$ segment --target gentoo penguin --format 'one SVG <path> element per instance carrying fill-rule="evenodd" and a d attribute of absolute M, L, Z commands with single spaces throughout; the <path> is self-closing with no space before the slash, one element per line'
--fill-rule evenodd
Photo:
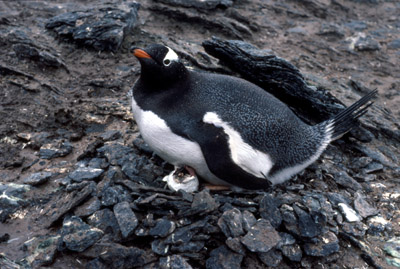
<path fill-rule="evenodd" d="M 356 119 L 365 113 L 377 91 L 371 92 L 333 118 L 313 126 L 308 125 L 301 120 L 282 102 L 256 85 L 239 78 L 217 74 L 196 72 L 187 69 L 173 50 L 165 45 L 154 44 L 144 49 L 132 48 L 133 55 L 137 57 L 141 65 L 141 73 L 132 90 L 132 102 L 133 114 L 143 138 L 158 156 L 177 167 L 190 167 L 202 178 L 213 184 L 233 186 L 248 189 L 266 189 L 272 184 L 282 183 L 317 160 L 330 142 L 340 137 L 352 128 Z"/>

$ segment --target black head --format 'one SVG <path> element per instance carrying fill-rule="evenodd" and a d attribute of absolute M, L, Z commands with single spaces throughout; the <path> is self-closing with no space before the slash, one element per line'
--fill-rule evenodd
<path fill-rule="evenodd" d="M 182 79 L 186 76 L 187 71 L 184 65 L 180 61 L 178 55 L 170 48 L 166 46 L 158 44 L 153 44 L 142 50 L 141 48 L 131 47 L 131 51 L 135 57 L 137 57 L 140 62 L 141 66 L 141 79 L 146 83 L 157 85 L 166 85 L 174 83 Z"/>

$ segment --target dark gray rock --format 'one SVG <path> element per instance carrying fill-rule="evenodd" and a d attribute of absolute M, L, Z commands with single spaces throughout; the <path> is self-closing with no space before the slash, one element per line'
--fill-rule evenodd
<path fill-rule="evenodd" d="M 117 243 L 112 242 L 109 240 L 102 242 L 102 241 L 98 242 L 81 254 L 88 258 L 100 258 L 101 262 L 107 266 L 106 268 L 143 268 L 144 265 L 150 262 L 155 260 L 154 254 L 146 252 L 140 248 L 134 247 L 127 247 Z"/>
<path fill-rule="evenodd" d="M 164 256 L 168 254 L 169 253 L 170 245 L 165 242 L 164 240 L 157 239 L 151 242 L 151 248 L 153 252 L 159 255 Z"/>
<path fill-rule="evenodd" d="M 272 196 L 272 195 L 268 193 L 264 195 L 264 196 L 260 202 L 260 207 L 259 209 L 261 217 L 265 219 L 270 221 L 271 225 L 275 228 L 279 227 L 282 222 L 282 217 L 280 211 L 278 207 L 281 205 L 281 201 L 277 198 Z"/>
<path fill-rule="evenodd" d="M 31 189 L 29 185 L 9 183 L 10 184 L 4 184 L 0 183 L 0 222 L 4 222 L 8 219 L 10 215 L 17 211 L 21 206 L 27 202 L 23 198 L 23 194 Z"/>
<path fill-rule="evenodd" d="M 53 176 L 53 173 L 49 172 L 37 172 L 39 173 L 34 173 L 29 176 L 23 180 L 24 184 L 32 185 L 34 186 L 39 185 L 44 183 Z"/>
<path fill-rule="evenodd" d="M 70 173 L 69 173 L 68 177 L 71 179 L 76 182 L 80 182 L 88 180 L 94 180 L 100 177 L 104 172 L 104 170 L 103 169 L 88 167 L 78 167 L 77 169 Z"/>
<path fill-rule="evenodd" d="M 262 262 L 263 263 L 268 266 L 271 267 L 277 267 L 281 262 L 283 258 L 281 252 L 275 249 L 271 249 L 271 250 L 265 253 L 258 253 L 258 256 Z"/>
<path fill-rule="evenodd" d="M 354 20 L 344 24 L 345 26 L 354 31 L 362 31 L 367 29 L 368 27 L 366 23 L 362 21 L 354 21 Z"/>
<path fill-rule="evenodd" d="M 202 10 L 209 10 L 219 8 L 227 8 L 233 5 L 233 1 L 231 0 L 209 0 L 205 1 L 199 0 L 156 0 L 156 2 L 159 2 L 174 6 L 179 6 L 188 8 L 194 8 Z"/>
<path fill-rule="evenodd" d="M 285 245 L 281 247 L 282 254 L 290 260 L 294 262 L 298 262 L 301 261 L 302 257 L 302 251 L 299 245 L 298 244 L 295 244 L 291 245 Z"/>
<path fill-rule="evenodd" d="M 101 199 L 101 204 L 104 206 L 112 206 L 119 202 L 119 194 L 117 190 L 113 187 L 108 187 L 103 191 Z"/>
<path fill-rule="evenodd" d="M 94 8 L 86 10 L 69 12 L 58 15 L 49 19 L 46 24 L 46 28 L 55 31 L 57 35 L 63 38 L 71 39 L 80 44 L 88 47 L 92 47 L 97 50 L 106 51 L 115 51 L 119 50 L 123 42 L 124 38 L 132 32 L 137 23 L 138 17 L 138 10 L 140 5 L 134 2 L 130 4 L 110 5 L 98 5 Z"/>
<path fill-rule="evenodd" d="M 78 207 L 74 210 L 74 214 L 79 217 L 86 217 L 94 213 L 99 210 L 101 205 L 100 200 L 96 197 L 91 197 L 91 198 Z"/>
<path fill-rule="evenodd" d="M 241 243 L 239 238 L 231 238 L 231 237 L 226 239 L 225 244 L 232 250 L 237 253 L 242 254 L 240 255 L 244 255 L 246 254 L 246 250 Z"/>
<path fill-rule="evenodd" d="M 95 183 L 91 182 L 93 184 L 88 184 L 82 189 L 75 190 L 70 192 L 64 192 L 62 191 L 53 196 L 52 200 L 48 202 L 42 211 L 40 216 L 42 225 L 48 228 L 61 218 L 65 214 L 79 205 L 89 197 L 95 190 Z"/>
<path fill-rule="evenodd" d="M 270 52 L 261 50 L 246 42 L 234 40 L 226 41 L 214 37 L 210 40 L 204 41 L 202 44 L 206 52 L 219 59 L 233 70 L 239 73 L 246 79 L 258 85 L 275 96 L 282 101 L 300 112 L 300 116 L 305 115 L 304 119 L 319 121 L 328 119 L 340 112 L 344 107 L 341 102 L 334 97 L 325 90 L 308 86 L 297 68 L 283 59 L 271 54 Z"/>
<path fill-rule="evenodd" d="M 365 37 L 361 37 L 354 43 L 355 50 L 360 51 L 376 51 L 380 50 L 381 47 L 378 41 L 369 36 Z"/>
<path fill-rule="evenodd" d="M 126 238 L 133 234 L 138 224 L 138 220 L 136 216 L 132 210 L 128 202 L 123 202 L 116 204 L 114 207 L 114 214 L 118 222 L 123 238 Z"/>
<path fill-rule="evenodd" d="M 340 247 L 339 245 L 339 241 L 335 234 L 331 232 L 326 232 L 328 233 L 324 234 L 316 244 L 312 243 L 308 243 L 304 244 L 303 249 L 306 254 L 311 256 L 324 257 L 332 254 L 339 251 Z"/>
<path fill-rule="evenodd" d="M 251 228 L 251 227 L 255 225 L 257 221 L 257 220 L 253 214 L 247 210 L 244 210 L 242 214 L 242 220 L 243 228 L 247 233 Z"/>
<path fill-rule="evenodd" d="M 363 172 L 367 174 L 374 173 L 380 171 L 382 171 L 384 167 L 383 164 L 375 162 L 372 162 L 368 164 L 363 170 Z"/>
<path fill-rule="evenodd" d="M 207 259 L 206 264 L 206 268 L 209 269 L 236 268 L 240 269 L 243 258 L 243 255 L 238 254 L 228 250 L 226 246 L 220 246 L 210 252 L 210 257 Z"/>
<path fill-rule="evenodd" d="M 200 192 L 195 194 L 192 202 L 191 207 L 186 210 L 182 210 L 179 214 L 181 216 L 188 217 L 186 216 L 198 215 L 202 216 L 213 211 L 217 209 L 219 205 L 215 200 L 210 194 L 208 190 L 205 189 Z"/>
<path fill-rule="evenodd" d="M 121 231 L 120 232 L 119 225 L 119 224 L 114 214 L 110 209 L 109 210 L 108 208 L 97 211 L 93 214 L 87 219 L 88 224 L 94 227 L 101 229 L 104 233 L 109 234 L 110 234 L 115 237 L 117 237 Z"/>
<path fill-rule="evenodd" d="M 41 65 L 58 68 L 59 67 L 65 67 L 66 69 L 66 66 L 62 59 L 58 56 L 46 51 L 41 48 L 40 49 L 32 45 L 19 43 L 20 44 L 17 44 L 13 45 L 13 49 L 19 59 L 29 59 L 34 61 Z"/>
<path fill-rule="evenodd" d="M 122 135 L 122 133 L 118 130 L 109 130 L 99 136 L 105 141 L 111 141 L 119 139 Z"/>
<path fill-rule="evenodd" d="M 379 212 L 376 208 L 372 207 L 365 199 L 363 195 L 359 192 L 358 191 L 355 195 L 354 206 L 357 211 L 362 218 L 365 218 L 378 214 Z"/>
<path fill-rule="evenodd" d="M 345 35 L 344 31 L 339 25 L 333 24 L 322 24 L 319 31 L 318 30 L 317 35 L 326 36 L 329 41 L 333 41 L 341 39 L 345 37 Z"/>
<path fill-rule="evenodd" d="M 170 255 L 172 256 L 164 257 L 160 258 L 159 265 L 161 269 L 177 268 L 182 269 L 192 269 L 192 267 L 186 260 L 186 259 L 179 255 Z"/>
<path fill-rule="evenodd" d="M 307 212 L 294 205 L 293 208 L 295 210 L 296 214 L 298 217 L 298 224 L 300 236 L 308 238 L 316 237 L 322 233 L 322 225 L 314 220 Z"/>
<path fill-rule="evenodd" d="M 170 234 L 175 230 L 176 226 L 174 222 L 166 219 L 158 219 L 155 224 L 156 225 L 149 230 L 149 235 L 156 237 L 161 237 L 161 238 L 165 237 Z"/>
<path fill-rule="evenodd" d="M 96 242 L 102 237 L 104 233 L 99 229 L 91 227 L 87 224 L 82 221 L 79 217 L 73 216 L 73 217 L 65 219 L 61 231 L 62 238 L 61 239 L 67 249 L 78 252 L 81 252 L 85 250 Z"/>
<path fill-rule="evenodd" d="M 104 169 L 108 168 L 109 165 L 106 159 L 104 158 L 93 158 L 88 162 L 87 167 L 95 168 Z"/>
<path fill-rule="evenodd" d="M 336 183 L 346 188 L 350 188 L 356 191 L 362 189 L 362 186 L 355 180 L 344 171 L 340 171 L 340 172 L 334 174 L 334 179 Z"/>
<path fill-rule="evenodd" d="M 279 234 L 281 238 L 281 240 L 277 246 L 277 249 L 281 249 L 279 248 L 286 245 L 292 245 L 297 242 L 296 241 L 295 238 L 291 235 L 287 233 L 283 232 L 279 232 Z"/>
<path fill-rule="evenodd" d="M 70 142 L 66 141 L 54 141 L 54 142 L 47 144 L 42 145 L 40 148 L 39 154 L 40 158 L 45 159 L 52 159 L 58 157 L 62 157 L 66 156 L 72 152 L 73 148 L 72 144 Z"/>
<path fill-rule="evenodd" d="M 168 236 L 165 242 L 169 244 L 174 244 L 178 245 L 182 244 L 186 244 L 191 241 L 193 237 L 200 229 L 204 228 L 207 224 L 207 219 L 203 219 L 188 225 L 182 227 L 176 228 L 174 232 Z"/>
<path fill-rule="evenodd" d="M 175 252 L 184 253 L 197 253 L 204 249 L 205 243 L 204 241 L 192 241 L 186 244 L 176 245 L 172 245 L 171 247 L 171 251 Z"/>
<path fill-rule="evenodd" d="M 348 234 L 349 235 L 360 238 L 365 235 L 365 234 L 368 229 L 368 228 L 363 222 L 351 223 L 346 222 L 342 224 L 342 231 Z"/>
<path fill-rule="evenodd" d="M 57 253 L 58 242 L 61 237 L 60 235 L 52 236 L 45 235 L 43 236 L 35 237 L 25 242 L 22 249 L 31 255 L 27 259 L 32 261 L 31 263 L 32 267 L 37 268 L 44 266 L 48 266 L 53 263 Z"/>
<path fill-rule="evenodd" d="M 268 220 L 261 219 L 257 221 L 257 222 L 244 237 L 241 238 L 241 242 L 252 252 L 267 252 L 274 247 L 279 243 L 281 239 L 279 235 L 273 227 Z"/>
<path fill-rule="evenodd" d="M 232 209 L 224 212 L 218 221 L 218 225 L 227 238 L 231 237 L 235 238 L 240 236 L 244 234 L 242 223 L 242 213 L 236 207 Z"/>
<path fill-rule="evenodd" d="M 396 39 L 391 41 L 387 44 L 387 48 L 390 49 L 400 49 L 400 39 Z"/>

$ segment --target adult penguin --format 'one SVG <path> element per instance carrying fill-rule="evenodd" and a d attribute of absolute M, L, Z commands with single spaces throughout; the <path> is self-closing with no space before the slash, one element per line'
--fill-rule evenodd
<path fill-rule="evenodd" d="M 172 49 L 164 45 L 154 44 L 145 49 L 133 48 L 132 53 L 139 59 L 141 66 L 141 75 L 133 87 L 132 96 L 133 114 L 143 138 L 158 156 L 177 167 L 186 167 L 190 171 L 195 171 L 199 176 L 213 184 L 235 186 L 247 189 L 262 189 L 286 181 L 318 159 L 329 143 L 345 134 L 353 127 L 356 119 L 365 113 L 377 91 L 373 91 L 331 119 L 312 126 L 303 122 L 282 102 L 256 85 L 239 78 L 224 75 L 191 71 L 186 68 Z"/>

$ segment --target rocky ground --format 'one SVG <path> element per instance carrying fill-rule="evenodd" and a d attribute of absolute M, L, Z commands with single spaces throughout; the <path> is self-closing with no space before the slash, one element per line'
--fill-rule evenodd
<path fill-rule="evenodd" d="M 0 268 L 38 268 L 44 266 L 55 268 L 246 268 L 385 268 L 400 267 L 400 168 L 400 134 L 399 127 L 400 105 L 400 2 L 386 0 L 337 0 L 295 1 L 165 0 L 141 1 L 140 5 L 129 1 L 4 1 L 0 2 L 0 116 Z M 195 69 L 241 76 L 271 91 L 288 104 L 306 121 L 315 122 L 326 118 L 371 90 L 377 88 L 379 95 L 373 107 L 361 120 L 360 128 L 328 147 L 322 158 L 286 185 L 276 186 L 271 191 L 211 192 L 205 189 L 192 194 L 167 190 L 162 179 L 173 168 L 152 153 L 140 137 L 130 110 L 129 91 L 140 72 L 140 65 L 128 51 L 130 45 L 143 46 L 153 42 L 163 43 L 176 50 L 188 65 Z M 274 62 L 283 58 L 298 68 L 309 86 L 301 79 L 294 83 L 270 82 Z"/>

